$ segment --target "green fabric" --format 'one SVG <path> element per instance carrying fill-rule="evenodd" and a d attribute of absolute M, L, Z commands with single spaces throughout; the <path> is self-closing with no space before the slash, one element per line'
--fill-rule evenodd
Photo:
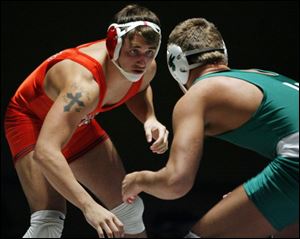
<path fill-rule="evenodd" d="M 277 73 L 255 69 L 258 73 L 241 70 L 231 70 L 208 74 L 196 79 L 194 83 L 207 78 L 217 76 L 224 76 L 236 78 L 246 81 L 255 85 L 260 88 L 264 96 L 261 104 L 257 110 L 249 120 L 240 127 L 231 131 L 215 136 L 216 137 L 232 143 L 241 147 L 252 150 L 270 159 L 270 162 L 264 170 L 243 185 L 248 196 L 258 209 L 276 230 L 281 230 L 286 226 L 299 220 L 299 158 L 285 158 L 277 155 L 276 151 L 276 147 L 279 141 L 283 138 L 294 133 L 299 132 L 299 84 L 295 81 Z"/>
<path fill-rule="evenodd" d="M 279 231 L 288 225 L 295 223 L 299 218 L 299 158 L 290 158 L 276 157 L 260 174 L 246 182 L 243 186 L 247 194 L 251 200 L 270 223 L 273 227 Z"/>
<path fill-rule="evenodd" d="M 207 78 L 217 76 L 226 76 L 240 79 L 256 85 L 262 90 L 264 97 L 260 106 L 251 118 L 250 120 L 240 127 L 231 131 L 215 136 L 216 137 L 227 141 L 244 148 L 252 150 L 270 159 L 276 157 L 276 146 L 280 139 L 291 134 L 299 131 L 299 91 L 293 88 L 296 83 L 296 81 L 279 74 L 272 72 L 255 69 L 260 72 L 258 73 L 241 70 L 231 70 L 208 74 L 196 79 L 194 83 Z"/>

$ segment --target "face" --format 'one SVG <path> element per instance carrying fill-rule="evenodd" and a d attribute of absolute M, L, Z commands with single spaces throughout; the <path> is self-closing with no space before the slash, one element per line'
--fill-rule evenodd
<path fill-rule="evenodd" d="M 156 53 L 156 46 L 154 45 L 148 45 L 144 40 L 142 36 L 136 34 L 131 41 L 126 37 L 125 37 L 123 45 L 120 52 L 120 57 L 118 58 L 118 62 L 119 64 L 125 71 L 137 74 L 140 74 L 144 72 L 148 67 L 154 58 Z"/>

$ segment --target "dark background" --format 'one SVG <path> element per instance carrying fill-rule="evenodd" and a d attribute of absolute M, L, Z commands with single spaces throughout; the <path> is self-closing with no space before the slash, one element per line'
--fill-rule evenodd
<path fill-rule="evenodd" d="M 260 68 L 281 73 L 298 81 L 299 75 L 299 1 L 134 1 L 130 2 L 122 1 L 46 1 L 42 2 L 28 1 L 1 1 L 1 145 L 1 237 L 21 237 L 28 228 L 30 217 L 28 206 L 13 166 L 10 153 L 3 131 L 3 115 L 9 99 L 25 77 L 46 58 L 60 50 L 105 37 L 106 30 L 114 14 L 129 3 L 138 3 L 149 8 L 157 14 L 161 20 L 163 39 L 160 52 L 157 58 L 158 66 L 157 74 L 152 84 L 157 117 L 171 132 L 171 117 L 173 107 L 182 94 L 179 88 L 168 72 L 166 61 L 166 42 L 169 34 L 175 25 L 188 18 L 203 17 L 215 23 L 222 34 L 227 45 L 229 56 L 229 65 L 233 68 Z M 222 195 L 256 174 L 266 165 L 267 160 L 254 153 L 215 139 L 207 139 L 204 153 L 195 184 L 191 191 L 181 199 L 170 201 L 164 201 L 142 193 L 145 205 L 144 220 L 150 237 L 160 237 L 183 236 L 194 221 L 201 216 L 220 199 Z M 129 112 L 124 105 L 114 110 L 100 115 L 98 119 L 110 135 L 122 158 L 128 172 L 145 169 L 158 170 L 166 163 L 168 153 L 162 156 L 153 155 L 148 148 L 144 135 L 143 127 Z M 63 237 L 97 237 L 96 231 L 85 220 L 81 212 L 69 203 Z M 170 143 L 173 135 L 170 134 Z"/>

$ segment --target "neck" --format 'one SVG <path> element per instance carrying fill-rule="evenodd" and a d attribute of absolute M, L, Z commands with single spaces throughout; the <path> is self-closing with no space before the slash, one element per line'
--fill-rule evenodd
<path fill-rule="evenodd" d="M 196 68 L 190 71 L 190 74 L 189 79 L 186 85 L 189 89 L 191 87 L 195 79 L 199 78 L 200 77 L 209 73 L 217 72 L 225 70 L 229 70 L 230 68 L 226 65 L 220 64 L 218 65 L 207 65 L 199 67 Z"/>

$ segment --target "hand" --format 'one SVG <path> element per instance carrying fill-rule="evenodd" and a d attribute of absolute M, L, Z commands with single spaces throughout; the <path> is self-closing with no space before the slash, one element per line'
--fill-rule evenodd
<path fill-rule="evenodd" d="M 132 172 L 134 173 L 127 174 L 124 179 L 122 183 L 122 197 L 124 202 L 131 203 L 135 200 L 138 194 L 142 191 L 137 182 L 137 178 L 139 174 L 139 172 Z"/>
<path fill-rule="evenodd" d="M 149 119 L 144 123 L 144 127 L 146 136 L 147 142 L 151 142 L 153 137 L 156 141 L 151 145 L 150 149 L 151 149 L 153 153 L 161 154 L 167 151 L 168 147 L 168 138 L 169 132 L 164 125 L 163 125 L 158 121 L 155 119 Z"/>
<path fill-rule="evenodd" d="M 122 222 L 112 213 L 98 204 L 96 203 L 84 210 L 84 215 L 88 223 L 96 229 L 100 238 L 104 238 L 104 230 L 108 238 L 117 238 L 124 237 L 124 231 Z"/>

